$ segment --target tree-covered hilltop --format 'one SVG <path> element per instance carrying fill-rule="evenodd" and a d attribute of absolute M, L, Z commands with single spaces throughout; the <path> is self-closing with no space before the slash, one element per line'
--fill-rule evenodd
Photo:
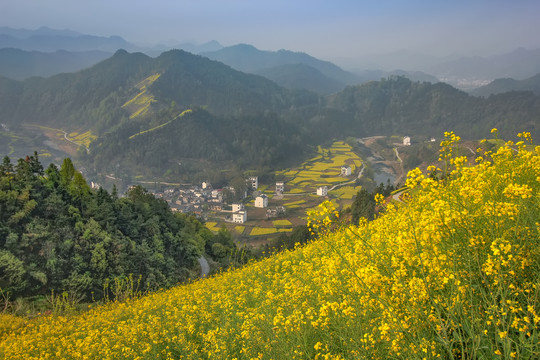
<path fill-rule="evenodd" d="M 103 171 L 114 171 L 120 167 L 128 169 L 133 173 L 151 174 L 155 176 L 161 176 L 166 172 L 172 177 L 186 181 L 193 178 L 193 174 L 214 168 L 223 170 L 236 167 L 257 169 L 272 168 L 289 164 L 294 161 L 300 161 L 305 155 L 305 145 L 302 140 L 300 130 L 295 124 L 288 123 L 274 113 L 227 118 L 216 116 L 202 109 L 192 109 L 174 117 L 171 113 L 165 113 L 161 125 L 151 129 L 141 131 L 133 124 L 127 123 L 116 131 L 101 137 L 91 145 L 90 152 L 87 156 L 91 165 Z"/>
<path fill-rule="evenodd" d="M 124 198 L 103 189 L 94 190 L 89 187 L 80 172 L 76 171 L 70 159 L 65 159 L 60 169 L 52 164 L 45 170 L 35 154 L 12 164 L 7 156 L 0 166 L 0 288 L 12 297 L 48 294 L 53 290 L 58 293 L 65 290 L 83 297 L 99 299 L 108 280 L 131 276 L 140 280 L 140 290 L 150 290 L 173 285 L 199 275 L 198 259 L 205 251 L 217 261 L 226 261 L 223 255 L 233 251 L 235 246 L 228 233 L 212 234 L 207 228 L 192 216 L 172 213 L 165 201 L 156 198 L 141 187 L 135 187 L 129 190 Z"/>
<path fill-rule="evenodd" d="M 534 136 L 538 135 L 538 120 L 540 116 L 540 97 L 530 92 L 513 92 L 501 94 L 484 99 L 471 96 L 444 83 L 437 84 L 413 82 L 403 77 L 394 77 L 354 87 L 349 87 L 328 99 L 327 107 L 335 110 L 333 117 L 341 116 L 343 127 L 356 134 L 360 133 L 366 135 L 417 134 L 433 136 L 452 129 L 467 138 L 480 138 L 492 128 L 497 127 L 502 136 L 510 138 L 524 129 L 530 131 Z"/>
<path fill-rule="evenodd" d="M 164 108 L 168 108 L 173 101 L 181 108 L 196 106 L 203 106 L 216 115 L 251 114 L 255 112 L 278 111 L 294 106 L 298 106 L 297 99 L 305 99 L 301 92 L 293 92 L 280 87 L 271 81 L 259 76 L 246 74 L 232 69 L 227 65 L 179 50 L 165 52 L 155 59 L 141 53 L 129 53 L 121 49 L 111 57 L 87 69 L 73 73 L 60 74 L 47 78 L 34 77 L 20 82 L 3 79 L 0 83 L 0 122 L 9 124 L 34 123 L 62 126 L 66 128 L 82 128 L 99 133 L 109 132 L 123 120 L 134 119 L 133 115 L 124 105 L 138 95 L 141 89 L 137 86 L 151 76 L 160 75 L 153 83 L 148 83 L 145 87 L 151 100 L 151 115 Z M 308 101 L 316 103 L 318 97 L 311 95 Z"/>

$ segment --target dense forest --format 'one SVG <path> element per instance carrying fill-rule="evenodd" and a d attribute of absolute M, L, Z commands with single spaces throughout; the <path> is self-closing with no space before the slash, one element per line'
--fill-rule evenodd
<path fill-rule="evenodd" d="M 538 134 L 537 126 L 540 115 L 540 97 L 530 92 L 511 92 L 484 98 L 473 97 L 444 83 L 437 84 L 414 82 L 399 76 L 368 83 L 360 86 L 349 87 L 328 99 L 327 107 L 337 110 L 345 120 L 344 124 L 352 133 L 366 135 L 419 134 L 429 136 L 439 136 L 446 131 L 453 131 L 468 139 L 481 138 L 495 126 L 503 137 L 511 138 L 523 130 L 531 131 L 534 139 Z"/>
<path fill-rule="evenodd" d="M 199 108 L 176 117 L 168 111 L 161 113 L 163 126 L 151 131 L 143 131 L 134 123 L 127 123 L 114 132 L 101 137 L 91 145 L 89 154 L 84 156 L 94 167 L 106 171 L 115 171 L 118 167 L 129 168 L 134 173 L 145 173 L 160 177 L 166 173 L 168 177 L 187 181 L 193 178 L 193 174 L 204 172 L 214 167 L 218 169 L 230 169 L 235 167 L 257 169 L 269 169 L 290 164 L 295 161 L 301 161 L 305 155 L 305 147 L 297 126 L 282 119 L 274 113 L 226 118 L 213 115 L 207 111 Z"/>
<path fill-rule="evenodd" d="M 66 290 L 87 300 L 102 298 L 105 284 L 114 279 L 132 277 L 140 280 L 140 290 L 144 291 L 167 287 L 200 275 L 197 259 L 204 254 L 218 264 L 226 264 L 230 255 L 236 249 L 229 233 L 224 230 L 215 235 L 193 216 L 171 212 L 166 202 L 156 198 L 141 187 L 133 187 L 122 198 L 114 191 L 110 193 L 103 189 L 94 190 L 89 187 L 80 172 L 76 171 L 70 159 L 66 158 L 60 168 L 52 164 L 45 170 L 35 154 L 12 164 L 7 156 L 0 166 L 0 288 L 13 297 L 49 294 L 53 291 L 60 292 Z"/>

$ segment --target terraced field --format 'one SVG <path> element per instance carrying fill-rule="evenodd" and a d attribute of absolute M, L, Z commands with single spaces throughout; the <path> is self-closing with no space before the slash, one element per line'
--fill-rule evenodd
<path fill-rule="evenodd" d="M 325 186 L 329 187 L 352 180 L 354 177 L 340 177 L 341 167 L 346 165 L 351 167 L 352 175 L 357 174 L 362 165 L 362 160 L 354 153 L 349 145 L 342 141 L 339 141 L 332 144 L 330 148 L 326 149 L 319 146 L 317 156 L 304 162 L 300 167 L 287 169 L 276 172 L 276 177 L 284 180 L 286 188 L 286 192 L 295 194 L 315 192 L 318 187 Z"/>
<path fill-rule="evenodd" d="M 130 114 L 130 119 L 146 115 L 150 110 L 150 106 L 155 100 L 154 96 L 149 92 L 147 87 L 159 78 L 161 74 L 157 73 L 148 77 L 140 82 L 134 87 L 140 91 L 134 97 L 121 106 L 126 109 Z"/>

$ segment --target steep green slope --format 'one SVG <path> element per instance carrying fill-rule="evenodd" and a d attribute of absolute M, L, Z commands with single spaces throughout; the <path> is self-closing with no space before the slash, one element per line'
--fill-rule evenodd
<path fill-rule="evenodd" d="M 540 267 L 539 198 L 540 148 L 531 151 L 520 145 L 508 144 L 494 153 L 482 152 L 475 167 L 466 166 L 462 158 L 454 158 L 450 152 L 458 146 L 455 134 L 447 134 L 442 151 L 453 164 L 442 181 L 437 170 L 431 176 L 413 170 L 407 183 L 413 195 L 400 204 L 384 204 L 385 214 L 371 222 L 361 220 L 359 224 L 338 224 L 333 206 L 328 201 L 310 215 L 310 229 L 319 233 L 319 239 L 293 251 L 287 251 L 239 269 L 132 301 L 95 308 L 83 314 L 72 316 L 51 316 L 28 320 L 5 315 L 0 327 L 0 355 L 9 358 L 40 358 L 214 359 L 537 359 L 540 354 Z"/>
<path fill-rule="evenodd" d="M 13 124 L 26 123 L 53 124 L 58 127 L 84 128 L 102 133 L 107 132 L 119 124 L 122 119 L 130 114 L 122 106 L 140 91 L 135 85 L 152 75 L 159 74 L 163 75 L 148 87 L 156 101 L 151 107 L 154 113 L 163 108 L 168 108 L 173 100 L 179 107 L 194 106 L 203 106 L 217 114 L 250 114 L 256 111 L 278 111 L 296 104 L 297 95 L 279 87 L 274 83 L 264 78 L 235 71 L 226 65 L 178 50 L 166 52 L 154 59 L 140 53 L 130 54 L 120 49 L 110 58 L 99 63 L 88 69 L 74 73 L 57 75 L 49 78 L 31 78 L 19 83 L 2 80 L 2 87 L 7 95 L 16 92 L 17 96 L 0 96 L 0 122 Z"/>
<path fill-rule="evenodd" d="M 222 170 L 238 166 L 242 168 L 260 169 L 285 165 L 303 158 L 305 147 L 300 138 L 298 127 L 284 121 L 274 114 L 235 117 L 231 118 L 218 117 L 202 109 L 195 109 L 191 111 L 185 111 L 179 116 L 165 114 L 163 119 L 157 122 L 161 125 L 142 131 L 128 123 L 113 133 L 105 135 L 92 144 L 89 156 L 95 167 L 113 171 L 120 166 L 130 170 L 134 173 L 145 173 L 159 176 L 170 169 L 169 173 L 177 179 L 181 178 L 189 180 L 189 176 L 215 167 Z"/>
<path fill-rule="evenodd" d="M 82 128 L 104 130 L 118 122 L 125 113 L 121 108 L 126 96 L 125 91 L 141 79 L 151 75 L 150 58 L 142 54 L 129 54 L 124 51 L 118 51 L 114 56 L 90 68 L 74 73 L 56 75 L 49 78 L 30 78 L 16 85 L 22 89 L 16 101 L 10 109 L 6 109 L 10 99 L 0 98 L 0 118 L 4 122 L 13 124 L 22 123 L 32 123 L 47 124 L 72 128 Z"/>

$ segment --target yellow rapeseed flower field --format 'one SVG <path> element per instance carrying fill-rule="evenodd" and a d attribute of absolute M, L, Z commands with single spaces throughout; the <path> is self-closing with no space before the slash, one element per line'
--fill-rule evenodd
<path fill-rule="evenodd" d="M 496 151 L 480 153 L 475 166 L 469 166 L 463 158 L 448 155 L 457 145 L 458 137 L 449 132 L 440 157 L 448 165 L 445 169 L 431 168 L 428 174 L 412 170 L 407 182 L 411 194 L 405 202 L 386 205 L 385 213 L 373 221 L 341 226 L 333 205 L 327 201 L 309 214 L 309 227 L 318 234 L 318 239 L 306 245 L 218 275 L 123 303 L 111 303 L 74 316 L 47 316 L 21 321 L 0 328 L 0 358 L 13 359 L 513 359 L 540 359 L 540 146 L 530 150 L 522 143 L 508 143 Z"/>

